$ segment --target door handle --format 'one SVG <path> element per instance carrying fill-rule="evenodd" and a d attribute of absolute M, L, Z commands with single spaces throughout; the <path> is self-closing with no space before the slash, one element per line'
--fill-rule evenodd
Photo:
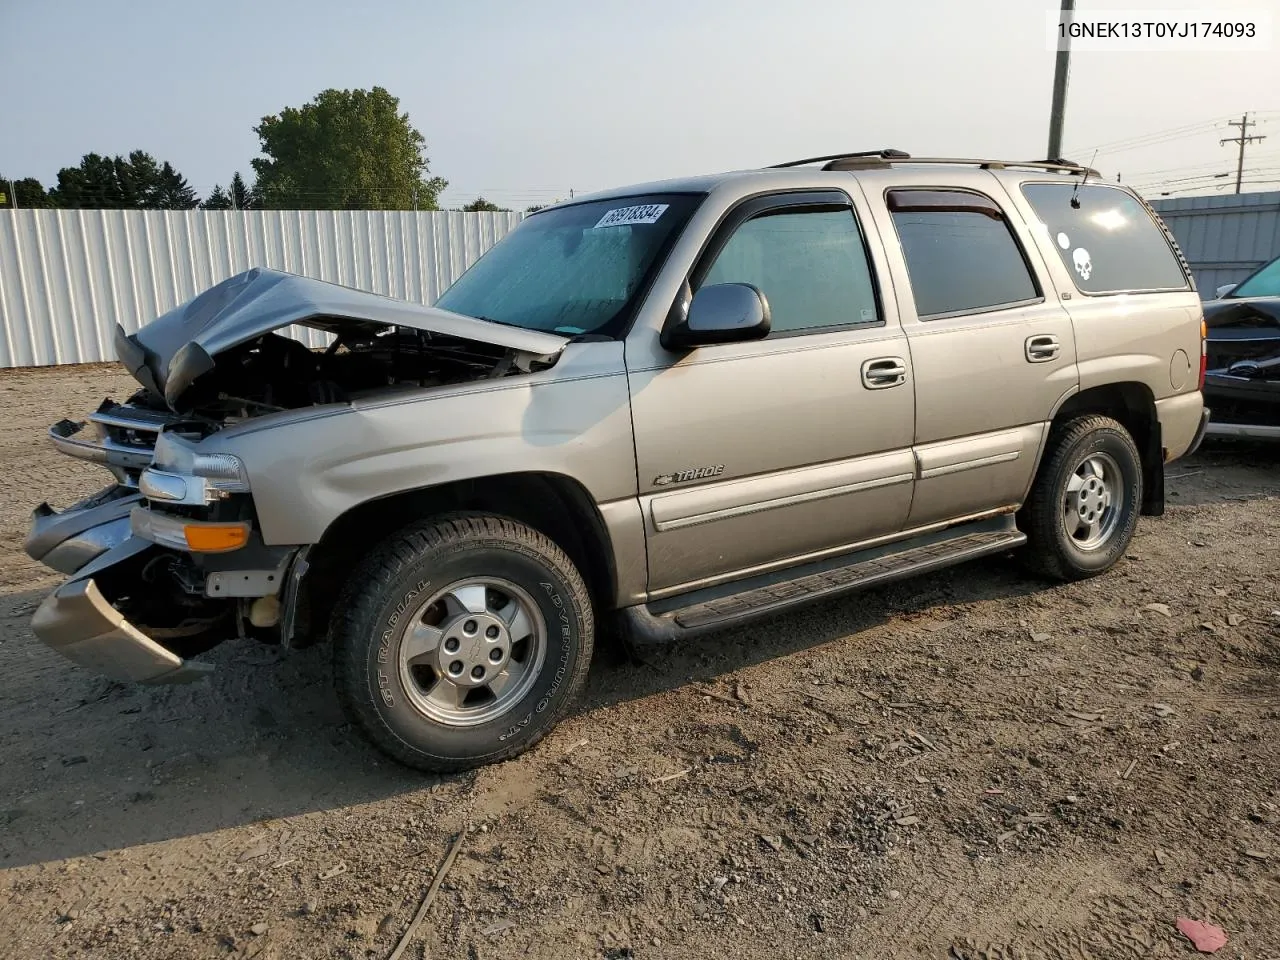
<path fill-rule="evenodd" d="M 1061 346 L 1057 337 L 1050 335 L 1039 335 L 1027 338 L 1025 342 L 1025 356 L 1028 362 L 1036 363 L 1049 361 L 1054 359 L 1059 355 Z"/>
<path fill-rule="evenodd" d="M 907 372 L 906 362 L 901 357 L 885 357 L 865 361 L 861 366 L 861 377 L 864 387 L 871 389 L 883 389 L 899 385 L 906 382 Z"/>

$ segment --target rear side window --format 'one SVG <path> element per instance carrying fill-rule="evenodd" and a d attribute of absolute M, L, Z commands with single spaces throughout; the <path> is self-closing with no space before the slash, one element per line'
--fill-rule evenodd
<path fill-rule="evenodd" d="M 1187 290 L 1191 286 L 1164 232 L 1139 201 L 1124 190 L 1100 184 L 1084 184 L 1078 188 L 1077 207 L 1071 203 L 1076 186 L 1066 183 L 1024 183 L 1021 190 L 1037 215 L 1078 289 L 1085 294 Z"/>
<path fill-rule="evenodd" d="M 917 312 L 923 320 L 1009 307 L 1041 298 L 1020 247 L 999 207 L 989 198 L 975 192 L 938 189 L 890 190 L 887 201 L 906 261 Z"/>

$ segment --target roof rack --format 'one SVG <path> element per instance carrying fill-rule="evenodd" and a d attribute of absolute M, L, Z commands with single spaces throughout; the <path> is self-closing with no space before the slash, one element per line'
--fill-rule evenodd
<path fill-rule="evenodd" d="M 1096 170 L 1074 162 L 1061 159 L 1036 161 L 1008 161 L 984 159 L 925 157 L 913 157 L 901 150 L 885 149 L 832 155 L 776 164 L 771 168 L 787 168 L 822 162 L 824 171 L 872 169 L 887 168 L 897 163 L 977 166 L 982 169 L 1000 169 L 1011 168 L 1034 169 L 1063 172 L 1097 178 L 1101 176 Z"/>
<path fill-rule="evenodd" d="M 910 155 L 903 151 L 891 148 L 878 150 L 843 153 L 803 159 L 776 164 L 770 167 L 776 169 L 794 167 L 820 162 L 862 158 L 891 159 L 909 159 Z"/>

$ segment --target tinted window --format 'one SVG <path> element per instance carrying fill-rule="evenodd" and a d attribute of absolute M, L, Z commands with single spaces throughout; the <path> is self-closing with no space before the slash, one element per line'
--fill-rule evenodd
<path fill-rule="evenodd" d="M 569 205 L 532 215 L 494 246 L 439 298 L 435 306 L 455 312 L 527 328 L 573 335 L 587 333 L 620 334 L 652 270 L 683 227 L 700 198 L 686 195 L 651 195 Z"/>
<path fill-rule="evenodd" d="M 853 212 L 844 210 L 769 213 L 749 220 L 739 226 L 719 253 L 700 285 L 733 282 L 750 283 L 763 292 L 771 310 L 771 330 L 781 332 L 879 321 L 876 299 L 865 249 Z"/>
<path fill-rule="evenodd" d="M 1073 184 L 1027 183 L 1021 187 L 1078 289 L 1087 293 L 1189 289 L 1188 281 L 1164 233 L 1138 200 L 1120 188 L 1086 184 L 1078 188 L 1079 209 L 1072 207 Z"/>
<path fill-rule="evenodd" d="M 1273 297 L 1280 296 L 1280 256 L 1270 262 L 1239 284 L 1228 296 L 1233 298 L 1256 297 Z"/>
<path fill-rule="evenodd" d="M 889 197 L 893 220 L 904 253 L 918 315 L 927 318 L 1001 307 L 1039 298 L 1039 294 L 1020 249 L 1005 220 L 992 200 L 973 193 L 935 189 L 927 191 L 893 191 Z M 913 209 L 917 206 L 943 208 L 949 203 L 958 209 Z"/>

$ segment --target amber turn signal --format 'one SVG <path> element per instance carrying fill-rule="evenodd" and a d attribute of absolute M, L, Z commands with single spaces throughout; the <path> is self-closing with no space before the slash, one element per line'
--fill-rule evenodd
<path fill-rule="evenodd" d="M 184 525 L 183 532 L 189 549 L 194 552 L 206 552 L 210 553 L 225 552 L 242 548 L 249 540 L 249 525 L 245 523 L 203 523 Z"/>

